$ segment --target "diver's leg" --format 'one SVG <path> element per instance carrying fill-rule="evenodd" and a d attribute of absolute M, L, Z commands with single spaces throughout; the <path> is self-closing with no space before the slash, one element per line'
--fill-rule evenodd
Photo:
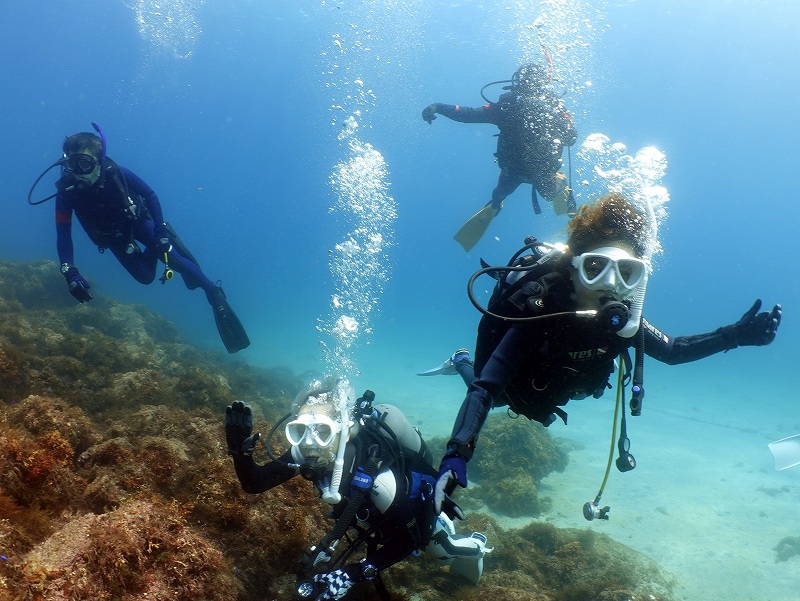
<path fill-rule="evenodd" d="M 126 242 L 119 241 L 108 247 L 120 263 L 129 273 L 138 282 L 145 285 L 152 283 L 155 278 L 157 259 L 155 253 L 148 248 L 144 251 L 140 250 L 138 246 L 134 245 L 130 248 Z M 126 252 L 133 249 L 133 252 Z"/>
<path fill-rule="evenodd" d="M 503 205 L 504 199 L 515 191 L 518 186 L 522 183 L 521 179 L 511 174 L 508 169 L 503 169 L 500 173 L 497 184 L 492 193 L 491 205 L 499 212 Z"/>
<path fill-rule="evenodd" d="M 462 378 L 462 379 L 468 388 L 476 377 L 474 371 L 474 364 L 470 357 L 469 353 L 466 349 L 462 348 L 452 355 L 450 359 L 456 371 Z"/>
<path fill-rule="evenodd" d="M 214 290 L 214 284 L 202 271 L 197 263 L 181 242 L 180 244 L 173 243 L 172 247 L 167 256 L 167 262 L 170 268 L 181 275 L 187 288 L 193 290 L 199 287 L 205 291 L 207 296 Z M 155 261 L 160 260 L 163 264 L 164 256 L 159 254 L 156 249 L 157 242 L 155 238 L 155 224 L 151 219 L 137 222 L 134 232 L 135 239 L 145 245 L 146 249 L 144 255 L 152 255 L 154 264 L 153 274 L 155 272 Z M 175 232 L 169 227 L 170 236 Z"/>
<path fill-rule="evenodd" d="M 169 267 L 181 275 L 187 288 L 191 290 L 198 288 L 203 289 L 207 299 L 212 308 L 217 328 L 221 338 L 229 353 L 235 353 L 249 346 L 250 340 L 240 321 L 228 303 L 221 285 L 215 284 L 205 275 L 195 259 L 171 227 L 167 228 L 173 238 L 172 247 L 168 254 L 167 259 Z M 153 224 L 149 222 L 151 244 L 155 247 L 155 240 L 152 232 Z"/>
<path fill-rule="evenodd" d="M 172 249 L 168 254 L 168 263 L 170 268 L 181 274 L 185 285 L 189 290 L 193 290 L 199 287 L 205 291 L 207 296 L 212 293 L 215 287 L 213 282 L 204 274 L 198 264 L 185 256 L 181 250 L 174 245 Z"/>
<path fill-rule="evenodd" d="M 560 170 L 555 172 L 538 172 L 532 179 L 533 190 L 532 195 L 538 193 L 546 200 L 553 203 L 554 209 L 557 215 L 561 215 L 565 213 L 574 213 L 576 209 L 574 198 L 571 193 L 566 177 Z"/>

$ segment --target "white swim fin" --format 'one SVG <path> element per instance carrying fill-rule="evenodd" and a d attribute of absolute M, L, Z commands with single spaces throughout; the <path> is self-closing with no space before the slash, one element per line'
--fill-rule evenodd
<path fill-rule="evenodd" d="M 775 464 L 775 470 L 779 471 L 800 465 L 800 433 L 768 444 L 768 446 L 773 456 Z"/>

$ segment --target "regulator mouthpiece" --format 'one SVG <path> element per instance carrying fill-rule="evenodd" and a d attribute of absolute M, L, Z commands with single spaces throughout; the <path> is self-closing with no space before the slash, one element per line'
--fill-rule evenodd
<path fill-rule="evenodd" d="M 589 501 L 583 505 L 583 515 L 588 522 L 597 519 L 609 520 L 608 513 L 610 510 L 610 506 L 606 506 L 602 508 L 598 506 L 596 501 Z"/>

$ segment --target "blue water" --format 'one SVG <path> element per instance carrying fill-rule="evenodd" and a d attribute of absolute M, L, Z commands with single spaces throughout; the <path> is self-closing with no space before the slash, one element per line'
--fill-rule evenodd
<path fill-rule="evenodd" d="M 794 377 L 799 332 L 794 317 L 799 288 L 794 249 L 798 219 L 796 173 L 800 86 L 796 74 L 800 5 L 794 1 L 467 2 L 445 4 L 410 0 L 353 2 L 218 0 L 64 1 L 31 0 L 15 4 L 0 23 L 5 151 L 0 166 L 4 211 L 0 256 L 17 260 L 56 259 L 52 204 L 30 207 L 24 197 L 39 172 L 59 157 L 62 138 L 99 122 L 107 134 L 109 155 L 144 178 L 159 194 L 165 214 L 211 278 L 220 280 L 254 343 L 237 357 L 259 366 L 287 365 L 298 372 L 327 370 L 325 323 L 331 319 L 331 296 L 347 286 L 328 269 L 337 247 L 358 224 L 346 212 L 330 210 L 339 200 L 330 175 L 350 154 L 341 134 L 345 118 L 356 115 L 358 141 L 371 145 L 386 161 L 386 201 L 398 210 L 380 264 L 385 280 L 373 287 L 368 332 L 360 332 L 351 351 L 355 388 L 374 388 L 382 400 L 395 402 L 435 433 L 446 433 L 464 393 L 454 380 L 417 378 L 414 373 L 435 366 L 459 346 L 473 347 L 478 316 L 465 295 L 466 282 L 481 258 L 503 264 L 529 233 L 547 240 L 563 239 L 564 220 L 549 213 L 534 217 L 525 185 L 511 197 L 484 240 L 468 255 L 451 239 L 457 228 L 486 202 L 496 181 L 494 126 L 458 124 L 440 117 L 431 127 L 420 118 L 420 110 L 433 101 L 478 106 L 482 84 L 508 77 L 523 60 L 543 60 L 540 38 L 548 48 L 582 141 L 589 133 L 603 133 L 633 156 L 642 147 L 657 147 L 669 165 L 661 182 L 669 196 L 645 307 L 646 317 L 670 336 L 704 332 L 737 320 L 756 298 L 782 303 L 786 316 L 773 346 L 737 350 L 696 364 L 671 368 L 647 362 L 647 403 L 666 403 L 751 427 L 772 440 L 800 432 Z M 200 346 L 221 349 L 209 308 L 199 292 L 188 292 L 179 281 L 143 287 L 133 282 L 110 255 L 100 256 L 82 232 L 75 230 L 76 263 L 98 292 L 158 310 Z M 572 155 L 579 203 L 599 188 L 577 185 L 593 168 Z M 36 190 L 40 196 L 51 193 L 52 177 Z"/>

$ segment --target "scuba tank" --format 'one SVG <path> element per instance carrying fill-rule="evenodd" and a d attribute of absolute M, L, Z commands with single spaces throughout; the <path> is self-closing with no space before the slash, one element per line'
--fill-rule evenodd
<path fill-rule="evenodd" d="M 384 404 L 380 404 L 372 406 L 387 429 L 392 432 L 396 441 L 402 449 L 421 455 L 427 463 L 432 464 L 432 454 L 426 446 L 418 430 L 412 425 L 398 408 L 392 405 Z M 397 491 L 397 485 L 395 477 L 390 467 L 381 470 L 375 478 L 371 491 L 371 499 L 376 508 L 383 514 L 388 510 L 395 498 Z M 389 434 L 384 430 L 383 435 L 389 438 Z"/>

